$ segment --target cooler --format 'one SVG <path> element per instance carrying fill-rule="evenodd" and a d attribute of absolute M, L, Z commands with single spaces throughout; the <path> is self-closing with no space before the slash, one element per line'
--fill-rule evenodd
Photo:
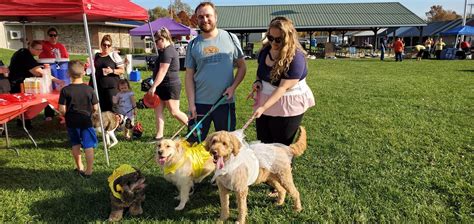
<path fill-rule="evenodd" d="M 68 69 L 68 65 L 69 59 L 65 58 L 63 58 L 59 60 L 53 59 L 39 59 L 38 61 L 41 63 L 46 64 L 50 64 L 51 70 L 51 74 L 58 79 L 63 80 L 64 82 L 64 86 L 66 86 L 70 84 L 70 79 L 67 73 Z M 58 89 L 56 84 L 53 81 L 53 89 Z"/>
<path fill-rule="evenodd" d="M 141 77 L 140 70 L 139 72 L 136 68 L 134 71 L 131 71 L 130 76 L 130 81 L 136 82 L 140 82 L 141 81 Z"/>

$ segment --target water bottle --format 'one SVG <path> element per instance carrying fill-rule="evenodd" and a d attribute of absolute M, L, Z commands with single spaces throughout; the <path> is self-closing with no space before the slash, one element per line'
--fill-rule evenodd
<path fill-rule="evenodd" d="M 51 73 L 51 69 L 49 64 L 44 64 L 42 81 L 41 84 L 41 93 L 50 93 L 52 90 L 52 82 Z"/>

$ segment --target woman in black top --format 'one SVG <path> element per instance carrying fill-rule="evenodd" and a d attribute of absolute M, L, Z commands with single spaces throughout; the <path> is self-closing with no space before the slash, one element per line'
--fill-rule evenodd
<path fill-rule="evenodd" d="M 13 54 L 11 59 L 9 68 L 10 72 L 8 78 L 10 82 L 11 88 L 11 93 L 21 93 L 21 84 L 24 82 L 25 78 L 34 77 L 43 77 L 43 72 L 42 65 L 38 64 L 34 57 L 39 55 L 42 51 L 42 42 L 40 41 L 34 40 L 29 43 L 29 48 L 22 48 L 17 51 Z M 63 85 L 64 82 L 55 78 L 56 77 L 51 76 L 53 82 L 59 85 Z"/>
<path fill-rule="evenodd" d="M 170 111 L 171 115 L 184 124 L 188 123 L 187 115 L 179 110 L 179 104 L 181 88 L 181 82 L 179 78 L 179 62 L 178 53 L 174 47 L 170 33 L 166 28 L 162 28 L 155 33 L 156 44 L 159 50 L 159 56 L 155 64 L 157 69 L 153 72 L 154 78 L 154 83 L 147 94 L 157 94 L 162 102 L 155 108 L 156 125 L 157 131 L 155 139 L 159 140 L 163 137 L 164 127 L 164 120 L 163 111 L 165 107 Z"/>
<path fill-rule="evenodd" d="M 10 63 L 9 70 L 10 72 L 8 76 L 11 88 L 10 93 L 21 93 L 21 85 L 26 78 L 33 77 L 42 77 L 44 73 L 41 65 L 37 63 L 34 57 L 39 55 L 42 51 L 42 41 L 34 40 L 29 43 L 29 47 L 20 49 L 13 54 Z M 52 81 L 61 86 L 64 86 L 64 81 L 58 79 L 53 76 L 51 76 Z M 31 129 L 31 120 L 25 120 L 26 125 L 25 126 L 27 129 Z"/>
<path fill-rule="evenodd" d="M 96 70 L 95 75 L 96 76 L 99 100 L 101 111 L 113 111 L 113 102 L 112 98 L 116 95 L 118 91 L 117 86 L 120 79 L 120 75 L 124 73 L 124 64 L 121 58 L 117 53 L 113 51 L 112 46 L 112 40 L 110 35 L 104 35 L 101 41 L 101 51 L 95 55 L 94 61 L 94 65 Z M 89 83 L 92 85 L 92 82 Z"/>

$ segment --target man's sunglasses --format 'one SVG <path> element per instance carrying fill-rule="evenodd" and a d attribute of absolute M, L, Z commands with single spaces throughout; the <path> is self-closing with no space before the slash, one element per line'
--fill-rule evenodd
<path fill-rule="evenodd" d="M 49 34 L 49 37 L 57 37 L 59 35 L 57 34 Z"/>
<path fill-rule="evenodd" d="M 270 35 L 268 35 L 266 36 L 269 42 L 273 42 L 273 41 L 278 44 L 280 44 L 282 42 L 282 38 L 280 37 L 278 37 L 276 38 Z"/>
<path fill-rule="evenodd" d="M 110 44 L 102 44 L 103 47 L 108 47 L 106 48 L 113 46 Z"/>

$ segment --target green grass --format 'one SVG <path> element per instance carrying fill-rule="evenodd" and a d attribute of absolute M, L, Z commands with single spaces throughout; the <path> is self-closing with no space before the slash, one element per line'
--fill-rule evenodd
<path fill-rule="evenodd" d="M 317 104 L 306 113 L 303 123 L 307 127 L 309 148 L 305 154 L 294 161 L 294 179 L 301 194 L 304 210 L 299 214 L 292 213 L 290 200 L 281 208 L 275 207 L 267 196 L 268 186 L 252 186 L 248 201 L 250 223 L 327 222 L 380 222 L 473 223 L 473 159 L 474 69 L 472 61 L 421 61 L 407 60 L 401 63 L 373 60 L 310 60 L 308 82 L 315 95 Z M 22 132 L 10 121 L 12 145 L 20 150 L 20 156 L 9 150 L 0 150 L 0 198 L 0 222 L 22 223 L 27 222 L 76 223 L 105 221 L 108 216 L 109 208 L 108 188 L 106 180 L 114 168 L 124 163 L 140 166 L 153 154 L 153 145 L 148 143 L 155 133 L 153 111 L 140 109 L 138 119 L 146 127 L 142 139 L 131 142 L 122 141 L 110 150 L 111 166 L 107 166 L 101 146 L 96 151 L 95 171 L 91 179 L 85 180 L 72 173 L 73 164 L 68 145 L 65 129 L 55 122 L 43 123 L 41 115 L 35 119 L 32 133 L 40 146 L 36 149 Z M 162 178 L 162 170 L 151 161 L 142 168 L 148 184 L 143 216 L 135 218 L 126 215 L 125 220 L 133 222 L 157 222 L 170 223 L 215 221 L 219 215 L 219 200 L 216 187 L 204 183 L 192 197 L 184 211 L 176 212 L 172 209 L 179 203 L 172 199 L 176 193 L 175 187 Z M 246 78 L 237 91 L 237 127 L 242 127 L 250 115 L 252 102 L 243 100 L 255 77 L 256 61 L 247 61 L 248 70 Z M 166 136 L 171 136 L 180 126 L 167 115 Z M 231 197 L 231 220 L 235 221 L 237 213 L 234 197 Z M 255 139 L 255 129 L 251 126 L 246 132 L 250 141 Z M 132 83 L 136 94 L 141 97 L 138 83 Z M 183 93 L 181 107 L 184 112 L 187 104 Z M 142 72 L 142 78 L 149 74 Z"/>

